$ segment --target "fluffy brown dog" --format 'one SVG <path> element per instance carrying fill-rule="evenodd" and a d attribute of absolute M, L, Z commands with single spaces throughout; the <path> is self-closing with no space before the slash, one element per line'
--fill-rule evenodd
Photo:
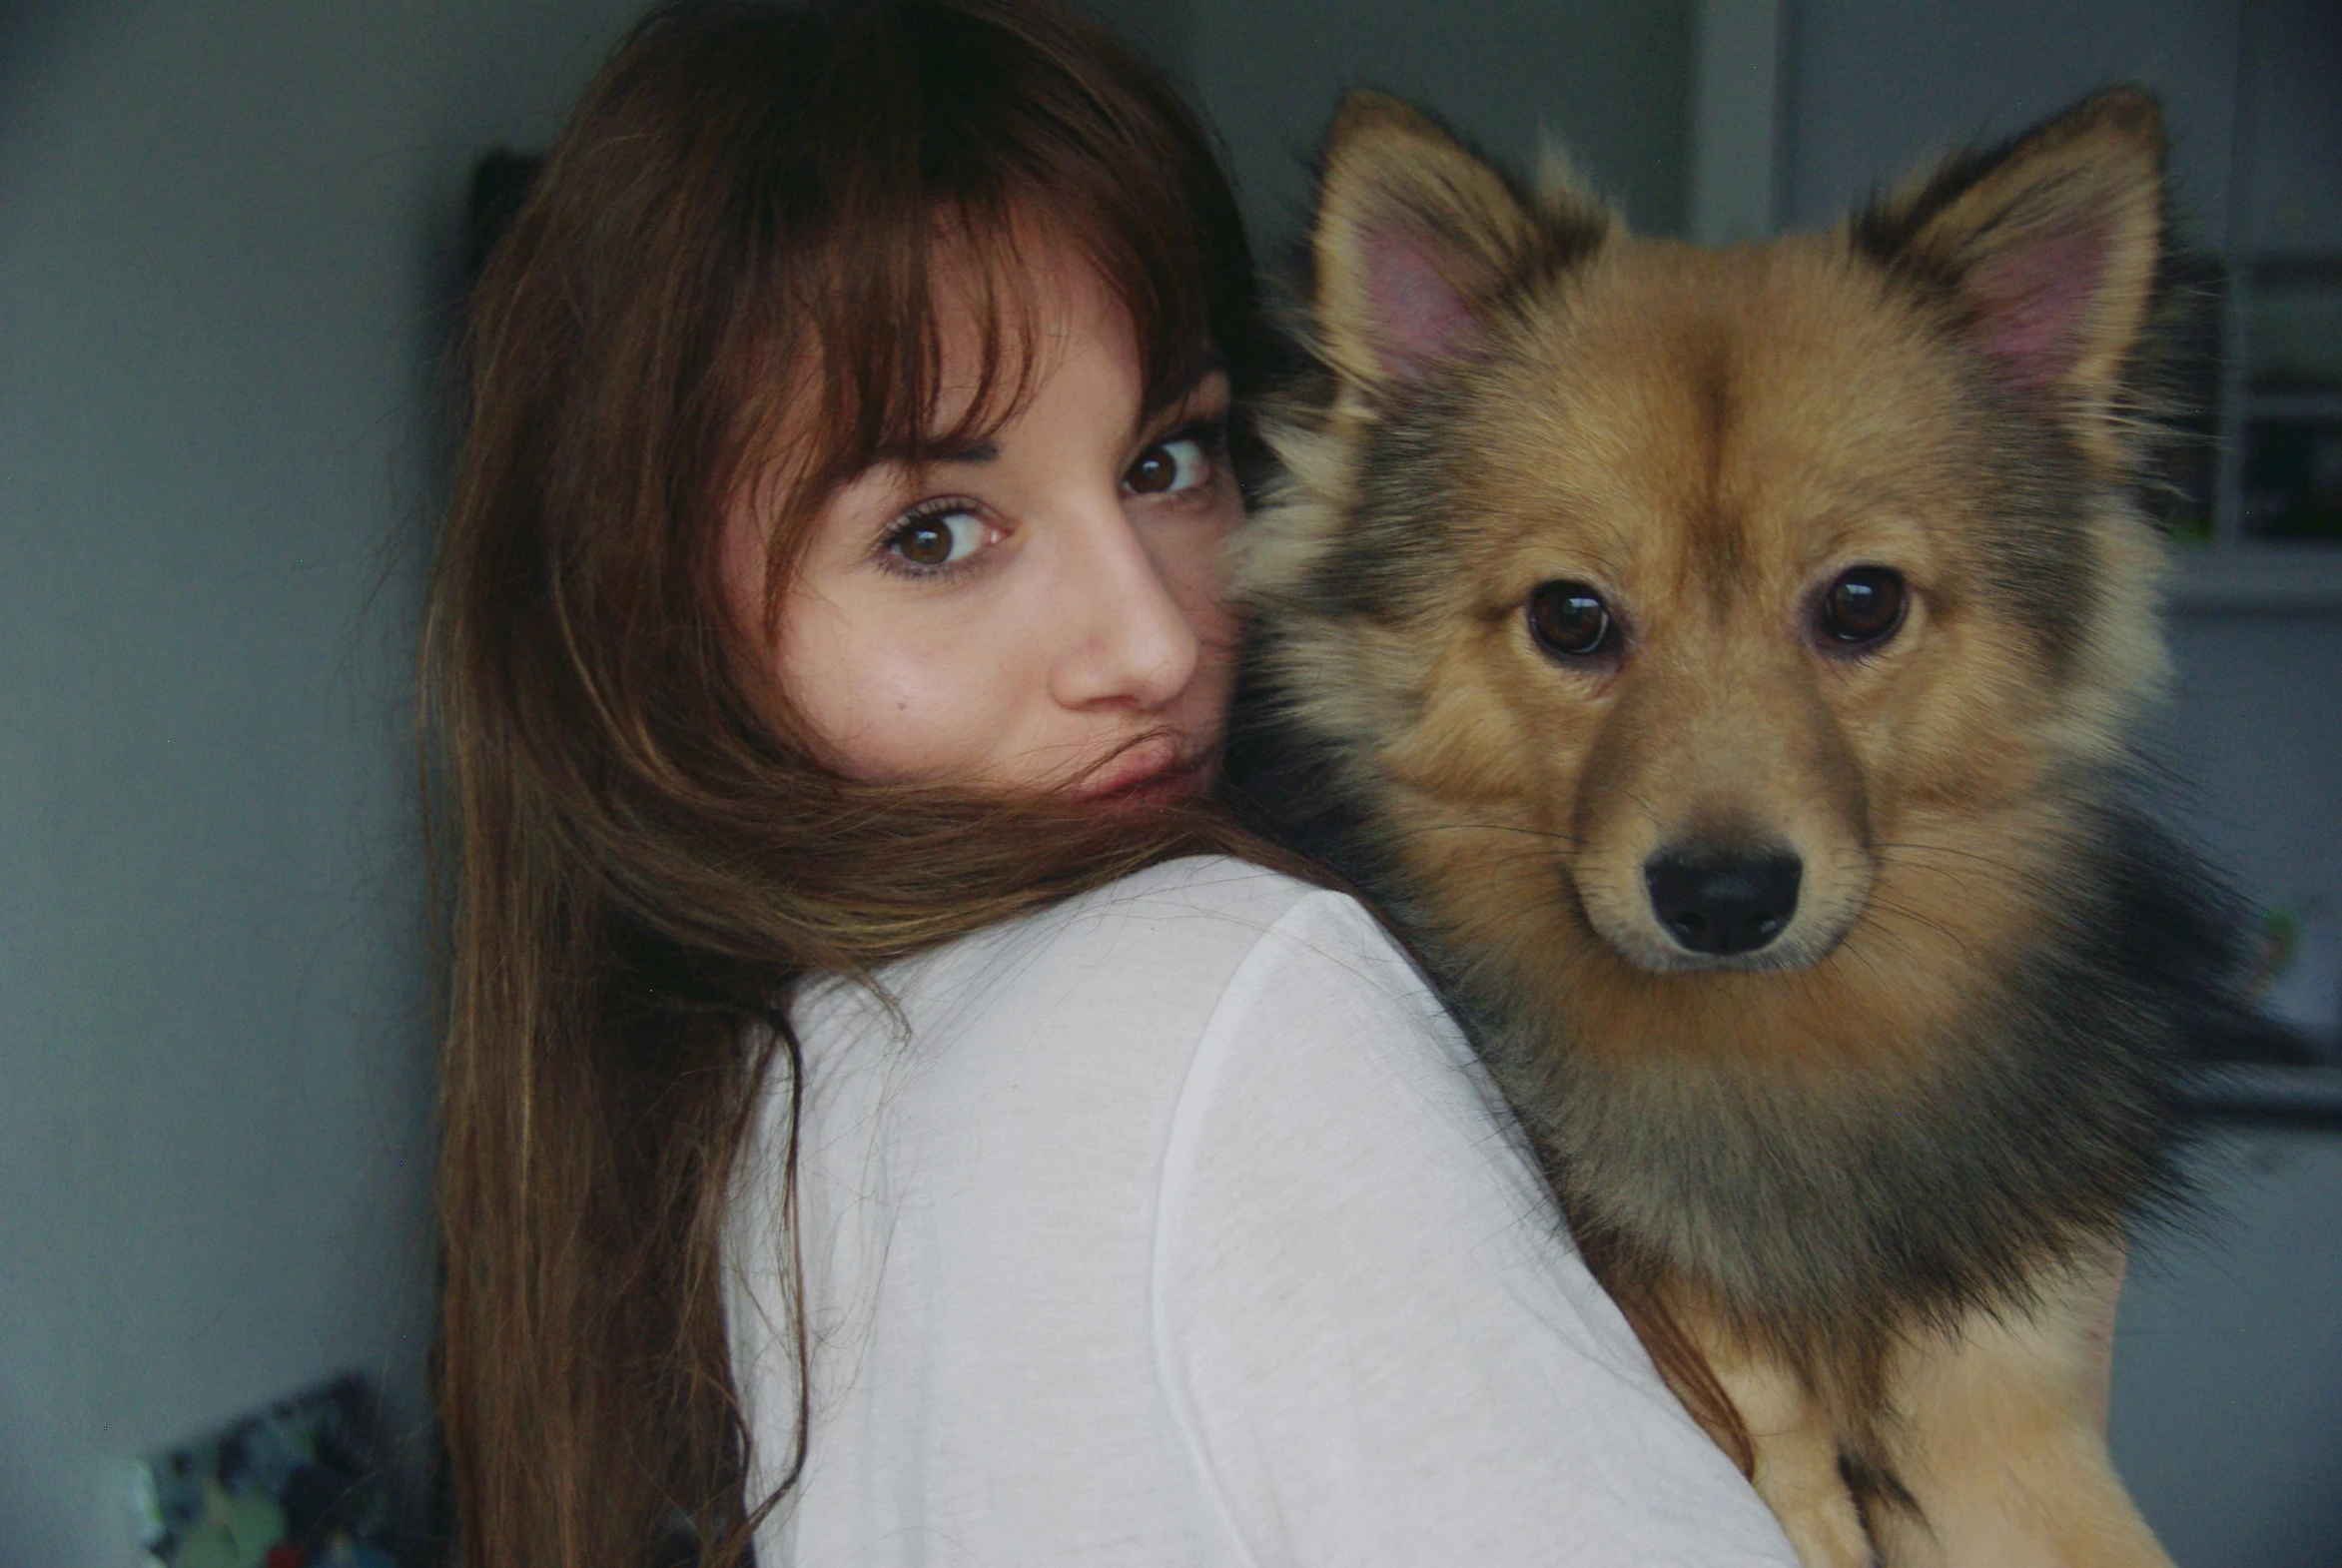
<path fill-rule="evenodd" d="M 2103 1445 L 2103 1355 L 2126 1220 L 2169 1191 L 2169 1110 L 2183 1059 L 2257 1032 L 2237 993 L 2238 949 L 2218 887 L 2126 803 L 2127 729 L 2166 671 L 2156 617 L 2160 546 L 2132 496 L 2152 426 L 2147 370 L 2164 266 L 2161 132 L 2152 99 L 2117 90 L 1878 203 L 1830 234 L 1714 253 L 1633 236 L 1562 173 L 1531 196 L 1411 108 L 1355 94 L 1332 128 L 1314 220 L 1310 323 L 1321 374 L 1270 428 L 1286 473 L 1252 528 L 1239 579 L 1260 628 L 1233 767 L 1281 827 L 1376 893 L 1451 997 L 1537 1141 L 1579 1242 L 1697 1416 L 1740 1458 L 1810 1564 L 2163 1564 Z"/>

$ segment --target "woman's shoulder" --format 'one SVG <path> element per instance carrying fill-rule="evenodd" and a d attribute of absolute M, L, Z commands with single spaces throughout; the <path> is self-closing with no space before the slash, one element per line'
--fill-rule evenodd
<path fill-rule="evenodd" d="M 1226 955 L 1234 963 L 1265 935 L 1297 921 L 1373 921 L 1352 897 L 1246 861 L 1217 855 L 1188 857 L 1160 863 L 975 939 L 1005 952 L 1063 951 L 1088 957 L 1133 951 L 1161 962 L 1164 941 L 1173 942 L 1180 953 Z"/>
<path fill-rule="evenodd" d="M 1202 856 L 1164 862 L 1041 911 L 978 932 L 879 971 L 877 992 L 843 981 L 821 981 L 803 991 L 796 1013 L 801 1029 L 813 1035 L 963 1037 L 1004 1014 L 1030 1023 L 1105 1009 L 1127 1030 L 1186 1020 L 1198 1026 L 1245 967 L 1305 953 L 1336 957 L 1349 972 L 1385 991 L 1416 989 L 1407 960 L 1355 898 L 1226 856 Z"/>
<path fill-rule="evenodd" d="M 1355 899 L 1228 858 L 1193 858 L 1162 865 L 880 971 L 877 989 L 832 985 L 803 996 L 794 1012 L 817 1122 L 889 1128 L 896 1150 L 947 1148 L 971 1138 L 1035 1151 L 1016 1171 L 1046 1184 L 1047 1150 L 1152 1182 L 1167 1139 L 1280 1062 L 1314 1062 L 1317 1071 L 1274 1074 L 1275 1093 L 1296 1125 L 1342 1116 L 1346 1098 L 1308 1080 L 1347 1080 L 1381 1057 L 1468 1087 L 1470 1052 L 1404 954 Z M 1378 1051 L 1359 1052 L 1362 1032 L 1380 1042 Z"/>

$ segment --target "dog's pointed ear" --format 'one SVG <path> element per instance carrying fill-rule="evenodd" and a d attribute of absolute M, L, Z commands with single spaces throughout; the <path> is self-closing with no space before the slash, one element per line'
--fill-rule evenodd
<path fill-rule="evenodd" d="M 1486 310 L 1536 251 L 1539 220 L 1506 179 L 1422 112 L 1384 94 L 1355 90 L 1345 96 L 1335 118 L 1324 153 L 1311 241 L 1313 271 L 1312 312 L 1321 353 L 1344 384 L 1345 401 L 1369 409 L 1400 403 L 1443 364 L 1472 351 L 1484 330 Z"/>
<path fill-rule="evenodd" d="M 2164 238 L 2164 145 L 2158 102 L 2140 89 L 2115 89 L 2099 93 L 1997 149 L 1952 160 L 1925 181 L 1855 217 L 1851 233 L 1855 246 L 1891 268 L 1952 293 L 1970 342 L 2010 381 L 2060 402 L 2084 443 L 2117 460 L 2124 449 L 2117 416 L 2125 383 L 2154 317 Z"/>

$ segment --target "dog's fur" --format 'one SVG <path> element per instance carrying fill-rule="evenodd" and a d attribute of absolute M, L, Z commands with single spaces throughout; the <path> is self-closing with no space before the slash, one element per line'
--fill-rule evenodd
<path fill-rule="evenodd" d="M 2164 1563 L 2104 1455 L 2102 1364 L 2126 1221 L 2172 1190 L 2169 1125 L 2183 1060 L 2256 1031 L 2238 995 L 2241 947 L 2218 885 L 2127 803 L 2128 727 L 2166 674 L 2157 618 L 2159 545 L 2133 494 L 2153 431 L 2152 347 L 2165 271 L 2161 123 L 2151 98 L 2116 90 L 1873 205 L 1834 233 L 1715 253 L 1632 236 L 1561 169 L 1530 195 L 1414 109 L 1371 93 L 1346 101 L 1323 155 L 1307 323 L 1318 372 L 1269 422 L 1283 472 L 1249 531 L 1237 576 L 1257 626 L 1230 770 L 1277 827 L 1375 893 L 1449 995 L 1537 1142 L 1579 1242 L 1697 1416 L 1740 1458 L 1810 1564 Z M 1656 914 L 1645 865 L 1662 853 L 1733 857 L 1763 849 L 1802 862 L 1794 915 L 1769 946 L 1715 957 L 1689 952 Z M 1891 566 L 1910 588 L 1904 623 L 1876 646 L 1843 645 L 1816 618 L 1837 573 Z M 1591 584 L 1610 606 L 1619 640 L 1592 658 L 1545 651 L 1524 608 L 1540 583 Z"/>

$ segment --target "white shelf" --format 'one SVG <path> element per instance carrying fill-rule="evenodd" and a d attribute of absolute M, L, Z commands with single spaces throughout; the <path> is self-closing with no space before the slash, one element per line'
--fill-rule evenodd
<path fill-rule="evenodd" d="M 2306 542 L 2295 544 L 2263 543 L 2217 547 L 2173 547 L 2168 604 L 2178 614 L 2289 613 L 2342 613 L 2342 545 Z"/>

